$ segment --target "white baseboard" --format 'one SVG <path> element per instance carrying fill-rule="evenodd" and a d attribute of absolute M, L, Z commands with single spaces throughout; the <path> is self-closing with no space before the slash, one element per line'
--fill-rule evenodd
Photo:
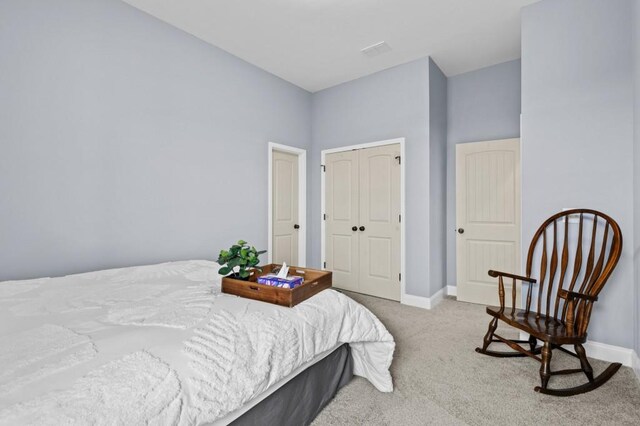
<path fill-rule="evenodd" d="M 637 354 L 631 349 L 621 347 L 592 341 L 588 341 L 583 345 L 585 349 L 588 357 L 609 362 L 618 362 L 628 367 L 632 367 L 634 362 L 634 354 L 637 358 Z M 529 336 L 528 333 L 520 332 L 520 340 L 528 340 Z M 569 345 L 565 345 L 564 347 L 573 352 L 573 348 Z M 636 369 L 636 374 L 639 372 Z"/>
<path fill-rule="evenodd" d="M 442 288 L 432 296 L 429 298 L 430 302 L 430 306 L 429 309 L 432 309 L 444 299 L 446 288 Z"/>
<path fill-rule="evenodd" d="M 430 310 L 443 300 L 445 292 L 445 288 L 443 288 L 430 297 L 425 297 L 406 294 L 401 295 L 401 303 L 405 305 L 417 307 Z"/>
<path fill-rule="evenodd" d="M 634 351 L 633 350 L 632 361 L 632 367 L 634 370 L 637 378 L 640 380 L 640 357 L 638 353 Z"/>
<path fill-rule="evenodd" d="M 446 291 L 447 296 L 457 296 L 457 288 L 456 286 L 448 285 L 447 284 Z"/>
<path fill-rule="evenodd" d="M 407 294 L 403 294 L 401 297 L 401 304 L 426 309 L 430 309 L 431 304 L 430 303 L 430 298 L 420 296 L 416 296 Z"/>
<path fill-rule="evenodd" d="M 619 362 L 626 366 L 631 367 L 632 365 L 634 352 L 633 350 L 617 346 L 591 341 L 587 341 L 584 346 L 588 355 L 593 358 L 611 362 Z"/>

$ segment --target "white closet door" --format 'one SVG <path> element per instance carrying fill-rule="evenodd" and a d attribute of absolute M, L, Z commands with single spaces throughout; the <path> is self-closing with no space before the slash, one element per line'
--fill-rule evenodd
<path fill-rule="evenodd" d="M 400 145 L 386 145 L 378 147 L 359 150 L 359 193 L 360 220 L 359 221 L 360 269 L 359 290 L 364 293 L 387 299 L 400 300 L 400 166 L 399 161 Z"/>
<path fill-rule="evenodd" d="M 298 265 L 298 222 L 298 159 L 296 155 L 282 152 L 274 151 L 273 156 L 272 176 L 273 188 L 272 218 L 273 240 L 273 262 L 280 264 L 284 262 L 290 265 Z"/>
<path fill-rule="evenodd" d="M 400 167 L 398 159 L 400 155 L 400 144 L 327 154 L 325 158 L 325 189 L 326 227 L 325 249 L 326 269 L 333 271 L 333 283 L 336 287 L 394 300 L 400 300 Z"/>
<path fill-rule="evenodd" d="M 487 273 L 490 269 L 520 274 L 520 144 L 519 139 L 504 140 L 462 144 L 456 146 L 456 211 L 458 231 L 457 238 L 457 275 L 458 279 L 457 298 L 462 301 L 490 305 L 499 305 L 497 279 L 489 277 Z M 505 283 L 508 305 L 511 300 L 511 280 L 507 279 Z M 516 307 L 520 307 L 521 303 L 520 291 L 522 286 L 518 282 L 517 287 Z"/>
<path fill-rule="evenodd" d="M 339 288 L 355 291 L 359 291 L 358 285 L 359 263 L 359 245 L 358 241 L 359 211 L 358 200 L 359 196 L 358 155 L 357 150 L 338 153 L 328 154 L 325 159 L 325 181 L 326 237 L 325 243 L 326 251 L 326 269 L 333 271 L 333 285 Z"/>

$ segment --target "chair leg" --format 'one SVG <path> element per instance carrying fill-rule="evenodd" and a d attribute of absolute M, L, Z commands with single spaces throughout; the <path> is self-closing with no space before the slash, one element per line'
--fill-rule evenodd
<path fill-rule="evenodd" d="M 579 357 L 582 369 L 587 377 L 590 383 L 594 382 L 593 370 L 590 364 L 587 359 L 585 350 L 582 344 L 576 344 L 574 346 L 576 353 Z"/>
<path fill-rule="evenodd" d="M 541 389 L 546 389 L 551 375 L 550 363 L 552 356 L 552 351 L 549 342 L 545 342 L 541 352 L 542 360 L 540 369 L 541 385 Z"/>
<path fill-rule="evenodd" d="M 486 352 L 487 349 L 492 342 L 493 338 L 493 336 L 497 328 L 498 322 L 498 318 L 493 318 L 489 324 L 488 330 L 483 340 L 483 345 L 481 350 L 477 349 L 475 350 L 482 353 Z"/>
<path fill-rule="evenodd" d="M 484 336 L 482 348 L 478 347 L 475 350 L 476 352 L 490 356 L 503 358 L 506 357 L 521 357 L 532 356 L 529 354 L 524 353 L 521 351 L 517 351 L 514 345 L 521 347 L 519 344 L 528 342 L 521 340 L 508 340 L 510 343 L 505 342 L 502 337 L 498 336 L 495 334 L 498 324 L 498 318 L 493 318 L 489 324 L 488 330 L 485 336 Z M 489 345 L 494 342 L 500 342 L 505 343 L 513 349 L 513 351 L 496 351 L 488 350 Z M 537 354 L 539 350 L 536 348 L 534 343 L 532 354 Z M 529 343 L 532 342 L 530 338 Z M 497 340 L 493 338 L 497 338 Z"/>
<path fill-rule="evenodd" d="M 537 343 L 537 338 L 532 335 L 530 335 L 529 338 L 530 351 L 533 353 L 537 352 L 536 351 Z"/>

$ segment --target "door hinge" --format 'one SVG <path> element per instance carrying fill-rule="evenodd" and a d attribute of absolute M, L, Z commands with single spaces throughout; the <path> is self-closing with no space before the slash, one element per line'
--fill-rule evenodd
<path fill-rule="evenodd" d="M 403 222 L 402 221 L 402 217 L 403 216 L 399 215 L 399 223 Z"/>
<path fill-rule="evenodd" d="M 321 165 L 322 171 L 325 172 L 326 172 L 326 166 L 325 165 Z"/>
<path fill-rule="evenodd" d="M 398 160 L 398 164 L 401 164 L 401 156 L 396 156 L 395 159 Z"/>
<path fill-rule="evenodd" d="M 323 264 L 323 268 L 325 268 L 326 270 L 327 265 L 326 260 Z"/>
<path fill-rule="evenodd" d="M 326 213 L 324 214 L 323 215 L 323 220 L 325 220 L 326 222 L 327 217 Z"/>
<path fill-rule="evenodd" d="M 401 281 L 402 275 L 401 277 L 401 273 L 399 273 L 399 281 Z"/>

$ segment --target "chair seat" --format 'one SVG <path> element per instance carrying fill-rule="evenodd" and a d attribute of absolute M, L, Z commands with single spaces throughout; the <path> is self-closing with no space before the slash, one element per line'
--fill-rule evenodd
<path fill-rule="evenodd" d="M 512 326 L 521 330 L 541 340 L 560 345 L 582 343 L 586 342 L 586 334 L 582 336 L 576 336 L 574 332 L 569 333 L 564 323 L 560 322 L 555 319 L 541 314 L 538 318 L 536 318 L 537 312 L 527 312 L 521 309 L 517 309 L 512 313 L 511 308 L 505 308 L 504 312 L 500 312 L 500 307 L 487 306 L 486 310 L 488 314 L 497 318 Z"/>

